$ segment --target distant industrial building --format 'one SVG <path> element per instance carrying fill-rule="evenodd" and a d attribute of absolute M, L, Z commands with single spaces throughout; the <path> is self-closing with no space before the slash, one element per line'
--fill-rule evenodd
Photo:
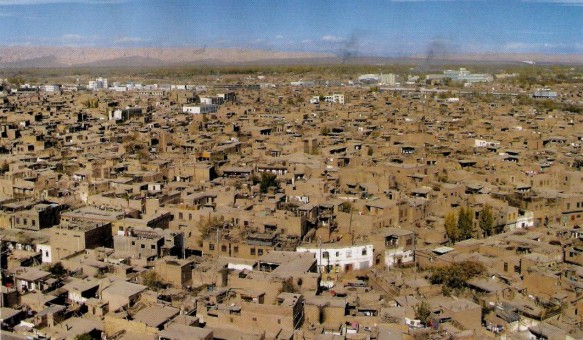
<path fill-rule="evenodd" d="M 428 74 L 426 77 L 427 80 L 439 80 L 447 78 L 451 79 L 453 81 L 458 81 L 468 83 L 472 83 L 489 82 L 493 81 L 493 76 L 489 74 L 473 74 L 465 68 L 461 68 L 458 70 L 447 70 L 442 73 L 444 74 Z"/>
<path fill-rule="evenodd" d="M 41 91 L 50 92 L 60 92 L 61 88 L 61 85 L 59 84 L 45 84 L 47 85 L 42 85 L 40 88 Z"/>
<path fill-rule="evenodd" d="M 361 75 L 358 77 L 358 81 L 359 83 L 374 84 L 378 83 L 380 79 L 380 76 L 377 74 L 363 74 L 365 75 Z"/>
<path fill-rule="evenodd" d="M 391 73 L 387 74 L 381 74 L 366 74 L 358 76 L 358 82 L 364 84 L 373 84 L 393 86 L 397 83 L 397 76 Z"/>
<path fill-rule="evenodd" d="M 558 96 L 557 92 L 553 91 L 552 91 L 548 88 L 542 88 L 544 89 L 539 89 L 533 93 L 533 98 L 555 98 Z"/>

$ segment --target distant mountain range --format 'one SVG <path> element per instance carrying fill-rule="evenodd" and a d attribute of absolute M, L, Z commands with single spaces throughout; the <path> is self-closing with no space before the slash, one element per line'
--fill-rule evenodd
<path fill-rule="evenodd" d="M 559 54 L 555 55 L 501 54 L 492 53 L 478 54 L 464 54 L 428 57 L 420 55 L 408 57 L 394 58 L 372 57 L 354 57 L 347 59 L 328 53 L 291 52 L 264 50 L 239 49 L 197 48 L 106 48 L 84 47 L 33 47 L 29 46 L 15 47 L 0 47 L 0 68 L 22 68 L 87 67 L 149 67 L 191 65 L 227 65 L 250 64 L 302 64 L 341 63 L 345 62 L 369 64 L 399 62 L 407 62 L 419 64 L 428 63 L 432 64 L 465 62 L 480 63 L 529 62 L 542 63 L 583 64 L 583 55 L 569 55 Z"/>
<path fill-rule="evenodd" d="M 266 50 L 235 49 L 199 48 L 104 48 L 82 47 L 26 47 L 0 47 L 0 67 L 9 68 L 40 67 L 113 66 L 162 66 L 208 64 L 241 64 L 257 62 L 264 60 L 268 61 L 305 60 L 327 58 L 334 58 L 333 54 L 270 51 Z"/>

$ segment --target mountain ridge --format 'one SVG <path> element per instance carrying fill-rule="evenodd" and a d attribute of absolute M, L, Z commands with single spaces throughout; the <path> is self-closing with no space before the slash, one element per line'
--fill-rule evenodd
<path fill-rule="evenodd" d="M 266 63 L 271 64 L 325 63 L 362 63 L 366 64 L 400 62 L 410 62 L 419 64 L 476 62 L 481 63 L 517 63 L 524 62 L 570 64 L 583 64 L 583 55 L 569 54 L 529 54 L 525 53 L 515 54 L 483 53 L 452 54 L 432 56 L 418 55 L 395 57 L 377 57 L 363 55 L 347 59 L 332 53 L 308 52 L 292 52 L 268 50 L 222 48 L 125 48 L 71 47 L 37 46 L 16 46 L 0 47 L 0 68 L 18 68 L 37 67 L 41 68 L 56 67 L 90 67 L 119 66 L 153 67 L 187 65 L 232 65 Z"/>

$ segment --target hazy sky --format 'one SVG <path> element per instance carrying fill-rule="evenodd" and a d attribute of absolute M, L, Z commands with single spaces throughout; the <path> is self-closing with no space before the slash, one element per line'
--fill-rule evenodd
<path fill-rule="evenodd" d="M 381 1 L 363 0 L 345 1 L 341 0 L 329 1 L 306 0 L 286 1 L 268 0 L 262 1 L 240 0 L 180 1 L 164 0 L 0 0 L 0 46 L 24 45 L 130 47 L 223 47 L 343 53 L 390 56 L 433 53 L 502 52 L 583 53 L 583 0 L 512 1 L 508 0 L 466 1 L 429 1 L 417 0 Z"/>

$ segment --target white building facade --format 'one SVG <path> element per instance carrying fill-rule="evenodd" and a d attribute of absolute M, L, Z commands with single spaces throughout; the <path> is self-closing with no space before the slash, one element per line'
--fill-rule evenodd
<path fill-rule="evenodd" d="M 491 140 L 491 141 L 480 139 L 475 139 L 474 142 L 474 147 L 484 148 L 493 147 L 498 147 L 500 146 L 500 142 Z"/>
<path fill-rule="evenodd" d="M 315 254 L 317 261 L 319 272 L 324 273 L 345 272 L 353 270 L 358 270 L 370 268 L 373 265 L 374 251 L 373 245 L 352 245 L 344 246 L 329 244 L 327 244 L 320 247 L 316 246 L 312 247 L 299 247 L 295 250 L 298 252 L 309 252 Z"/>
<path fill-rule="evenodd" d="M 190 106 L 183 106 L 183 113 L 197 114 L 201 114 L 216 113 L 218 110 L 218 105 L 212 104 L 200 104 L 202 105 Z"/>

